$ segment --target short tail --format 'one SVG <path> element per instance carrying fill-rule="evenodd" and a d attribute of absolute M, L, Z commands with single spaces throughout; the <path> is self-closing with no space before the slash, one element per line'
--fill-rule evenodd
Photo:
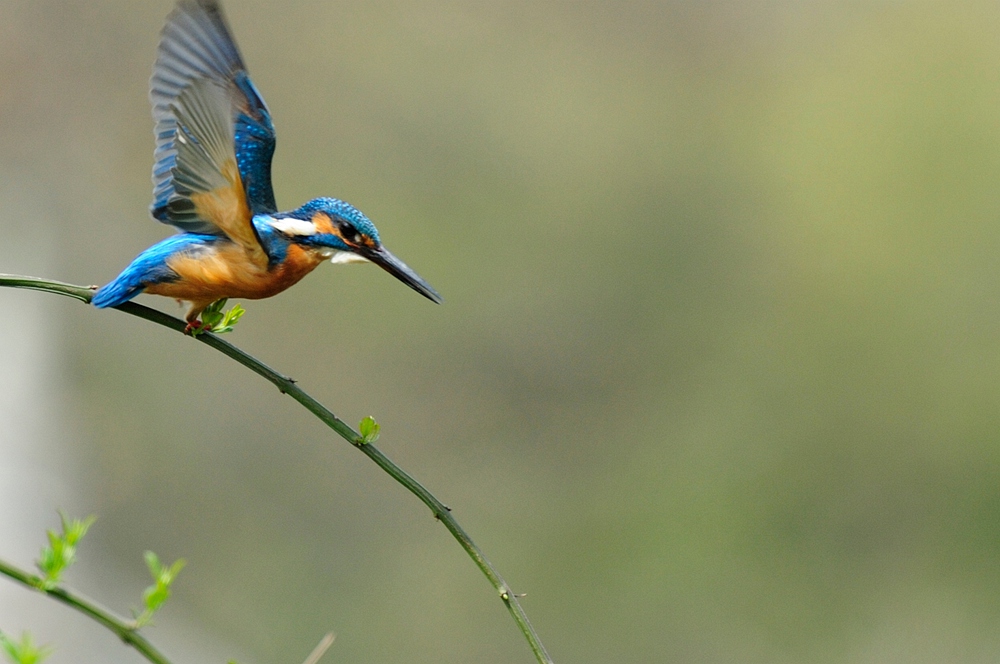
<path fill-rule="evenodd" d="M 180 233 L 162 240 L 141 253 L 111 282 L 97 290 L 91 301 L 94 306 L 101 308 L 117 306 L 131 300 L 151 285 L 176 281 L 180 277 L 168 266 L 168 260 L 173 256 L 183 254 L 197 257 L 203 252 L 210 252 L 213 245 L 220 241 L 220 237 L 187 233 Z"/>
<path fill-rule="evenodd" d="M 124 303 L 134 298 L 144 290 L 144 285 L 127 277 L 131 276 L 125 273 L 97 290 L 90 303 L 99 308 L 113 307 Z"/>
<path fill-rule="evenodd" d="M 125 303 L 144 291 L 146 287 L 153 284 L 176 280 L 179 276 L 165 263 L 169 257 L 181 251 L 196 249 L 212 238 L 204 236 L 182 233 L 167 238 L 140 253 L 114 280 L 97 290 L 90 303 L 99 308 L 113 307 Z"/>

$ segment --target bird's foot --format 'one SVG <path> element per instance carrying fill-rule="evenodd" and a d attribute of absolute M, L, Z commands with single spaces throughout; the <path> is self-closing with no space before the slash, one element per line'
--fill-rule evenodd
<path fill-rule="evenodd" d="M 211 332 L 215 334 L 224 334 L 232 331 L 245 311 L 238 303 L 228 310 L 224 310 L 227 300 L 221 299 L 207 306 L 202 312 L 199 320 L 189 322 L 185 329 L 185 334 L 195 337 L 206 332 Z"/>
<path fill-rule="evenodd" d="M 232 331 L 244 313 L 246 311 L 238 304 L 236 304 L 228 310 L 224 310 L 228 300 L 224 298 L 212 303 L 201 312 L 201 319 L 206 329 L 203 331 L 210 331 L 216 334 L 224 334 Z"/>
<path fill-rule="evenodd" d="M 211 330 L 211 328 L 206 326 L 199 318 L 193 321 L 189 321 L 184 329 L 183 334 L 196 337 L 200 334 Z"/>

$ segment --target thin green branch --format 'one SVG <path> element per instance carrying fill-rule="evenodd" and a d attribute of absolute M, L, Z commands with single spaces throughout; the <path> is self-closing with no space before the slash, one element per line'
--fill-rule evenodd
<path fill-rule="evenodd" d="M 170 664 L 169 660 L 152 645 L 147 639 L 137 632 L 133 623 L 117 615 L 89 598 L 61 586 L 46 588 L 44 579 L 29 573 L 0 559 L 0 573 L 32 589 L 47 595 L 90 617 L 113 632 L 127 644 L 133 647 L 153 664 Z"/>
<path fill-rule="evenodd" d="M 527 640 L 539 664 L 553 664 L 549 656 L 515 595 L 499 573 L 452 515 L 450 509 L 415 479 L 387 457 L 371 443 L 366 443 L 361 435 L 349 425 L 295 384 L 292 379 L 277 372 L 235 346 L 210 333 L 197 336 L 197 340 L 223 353 L 274 384 L 281 393 L 289 395 L 342 437 L 365 454 L 382 469 L 421 500 L 456 539 L 493 586 Z M 31 289 L 68 296 L 89 303 L 93 290 L 84 287 L 30 277 L 0 274 L 0 286 Z M 115 307 L 120 310 L 180 332 L 186 327 L 184 322 L 161 312 L 132 302 Z"/>

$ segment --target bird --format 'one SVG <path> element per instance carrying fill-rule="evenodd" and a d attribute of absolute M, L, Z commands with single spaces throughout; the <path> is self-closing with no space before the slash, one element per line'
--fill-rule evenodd
<path fill-rule="evenodd" d="M 260 299 L 274 296 L 295 284 L 324 261 L 335 263 L 372 262 L 436 304 L 443 301 L 437 291 L 384 247 L 374 224 L 358 209 L 342 200 L 320 196 L 290 211 L 278 211 L 271 182 L 271 163 L 277 138 L 269 109 L 251 80 L 218 0 L 180 0 L 168 17 L 162 31 L 150 85 L 155 142 L 151 215 L 156 220 L 173 226 L 179 231 L 141 252 L 114 280 L 95 290 L 91 303 L 100 308 L 119 306 L 144 292 L 188 302 L 185 333 L 205 331 L 199 317 L 210 304 L 228 298 Z"/>

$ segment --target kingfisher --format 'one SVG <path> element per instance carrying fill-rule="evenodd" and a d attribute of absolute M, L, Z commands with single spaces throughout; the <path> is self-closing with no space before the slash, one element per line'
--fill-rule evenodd
<path fill-rule="evenodd" d="M 143 292 L 170 297 L 189 304 L 186 333 L 204 329 L 199 317 L 210 304 L 226 298 L 268 298 L 289 288 L 327 259 L 333 263 L 373 262 L 422 295 L 439 304 L 443 299 L 430 285 L 382 245 L 376 226 L 356 207 L 335 198 L 318 197 L 291 211 L 279 212 L 274 198 L 270 171 L 276 136 L 270 112 L 249 76 L 218 0 L 180 0 L 163 28 L 149 87 L 155 138 L 152 217 L 181 231 L 141 252 L 117 278 L 96 290 L 91 303 L 101 308 L 119 305 Z"/>

